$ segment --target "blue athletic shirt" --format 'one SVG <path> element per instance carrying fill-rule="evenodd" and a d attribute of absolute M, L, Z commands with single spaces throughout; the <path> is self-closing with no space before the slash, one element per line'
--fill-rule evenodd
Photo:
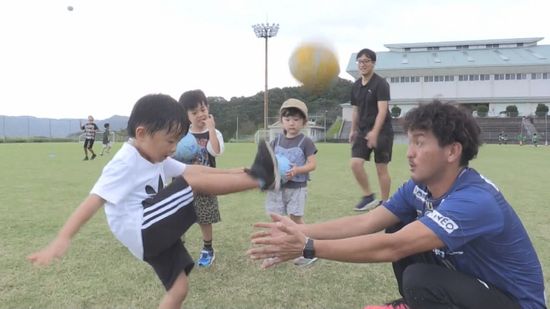
<path fill-rule="evenodd" d="M 446 247 L 432 250 L 442 263 L 450 268 L 479 279 L 495 286 L 517 300 L 522 308 L 545 308 L 544 283 L 541 265 L 534 248 L 525 229 L 516 213 L 495 185 L 472 168 L 464 168 L 448 192 L 438 199 L 433 199 L 425 186 L 410 180 L 400 187 L 397 192 L 383 205 L 406 224 L 418 220 L 434 232 L 444 243 Z"/>

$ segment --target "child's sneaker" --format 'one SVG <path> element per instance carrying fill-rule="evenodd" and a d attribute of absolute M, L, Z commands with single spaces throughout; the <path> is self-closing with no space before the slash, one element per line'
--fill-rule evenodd
<path fill-rule="evenodd" d="M 251 176 L 259 181 L 261 190 L 272 190 L 277 191 L 279 190 L 281 181 L 276 158 L 272 149 L 268 142 L 262 139 L 261 139 L 258 144 L 257 154 L 251 167 L 247 172 Z"/>
<path fill-rule="evenodd" d="M 214 261 L 215 259 L 215 255 L 213 251 L 203 250 L 201 250 L 200 256 L 197 262 L 198 266 L 203 267 L 210 267 Z"/>
<path fill-rule="evenodd" d="M 409 309 L 409 306 L 405 303 L 404 299 L 399 299 L 389 303 L 388 303 L 384 305 L 372 306 L 367 306 L 363 308 L 365 309 Z"/>
<path fill-rule="evenodd" d="M 89 160 L 90 159 L 86 156 L 87 157 L 84 157 L 83 161 Z"/>
<path fill-rule="evenodd" d="M 91 160 L 94 160 L 96 158 L 96 154 L 94 154 L 91 156 Z"/>
<path fill-rule="evenodd" d="M 374 192 L 373 194 L 366 196 L 363 197 L 359 203 L 355 206 L 354 210 L 357 211 L 364 211 L 371 210 L 378 206 L 380 203 L 379 201 L 375 199 L 375 197 Z"/>
<path fill-rule="evenodd" d="M 315 257 L 310 259 L 308 258 L 303 257 L 299 257 L 295 259 L 294 259 L 293 263 L 297 266 L 304 267 L 311 265 L 317 261 L 319 259 Z"/>

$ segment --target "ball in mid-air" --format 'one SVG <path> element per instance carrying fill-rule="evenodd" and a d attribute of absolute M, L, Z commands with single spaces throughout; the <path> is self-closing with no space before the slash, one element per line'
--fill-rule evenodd
<path fill-rule="evenodd" d="M 74 9 L 74 7 L 70 5 L 68 6 L 67 7 L 68 12 L 69 11 L 73 11 Z"/>
<path fill-rule="evenodd" d="M 292 76 L 303 84 L 304 88 L 311 91 L 320 92 L 325 90 L 335 82 L 340 71 L 337 56 L 329 46 L 321 43 L 311 42 L 313 43 L 304 43 L 298 46 L 293 52 L 289 60 L 289 66 Z"/>
<path fill-rule="evenodd" d="M 176 150 L 173 156 L 176 160 L 186 163 L 193 163 L 200 152 L 200 147 L 197 142 L 195 137 L 192 133 L 188 133 L 177 143 Z"/>

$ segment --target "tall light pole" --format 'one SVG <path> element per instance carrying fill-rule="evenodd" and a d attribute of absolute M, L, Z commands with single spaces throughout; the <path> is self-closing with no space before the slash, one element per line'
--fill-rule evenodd
<path fill-rule="evenodd" d="M 276 23 L 271 24 L 267 23 L 266 24 L 262 23 L 263 24 L 256 24 L 252 26 L 257 37 L 265 39 L 265 80 L 264 103 L 264 129 L 267 133 L 268 119 L 268 39 L 276 36 L 279 29 L 279 24 L 274 24 Z"/>
<path fill-rule="evenodd" d="M 548 111 L 545 116 L 545 145 L 548 146 Z"/>

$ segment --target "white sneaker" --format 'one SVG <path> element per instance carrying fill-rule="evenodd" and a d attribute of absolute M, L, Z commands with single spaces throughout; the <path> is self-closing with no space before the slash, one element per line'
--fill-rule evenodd
<path fill-rule="evenodd" d="M 310 259 L 302 257 L 297 257 L 299 258 L 294 259 L 294 265 L 298 266 L 303 267 L 311 265 L 317 261 L 319 259 L 315 257 L 315 258 Z"/>

